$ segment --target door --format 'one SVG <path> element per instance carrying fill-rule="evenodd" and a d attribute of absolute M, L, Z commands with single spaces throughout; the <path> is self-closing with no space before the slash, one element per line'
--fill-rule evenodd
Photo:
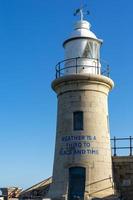
<path fill-rule="evenodd" d="M 83 167 L 72 167 L 70 168 L 69 169 L 69 181 L 68 196 L 68 200 L 84 200 L 85 184 L 85 176 L 86 178 L 85 168 Z"/>

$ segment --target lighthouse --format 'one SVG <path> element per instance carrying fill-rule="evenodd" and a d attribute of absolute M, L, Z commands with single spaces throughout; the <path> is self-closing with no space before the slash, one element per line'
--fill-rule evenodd
<path fill-rule="evenodd" d="M 96 36 L 91 30 L 91 24 L 83 18 L 83 9 L 78 9 L 75 13 L 80 15 L 80 20 L 75 23 L 73 32 L 69 38 L 64 41 L 63 45 L 65 53 L 65 57 L 63 61 L 59 62 L 56 66 L 56 77 L 52 84 L 52 88 L 57 95 L 58 102 L 57 115 L 56 141 L 55 146 L 55 150 L 52 183 L 48 195 L 52 200 L 80 200 L 103 199 L 115 199 L 114 194 L 114 187 L 112 175 L 112 167 L 111 152 L 109 123 L 108 102 L 108 96 L 114 85 L 113 80 L 108 75 L 108 70 L 104 72 L 100 57 L 100 48 L 103 41 Z"/>

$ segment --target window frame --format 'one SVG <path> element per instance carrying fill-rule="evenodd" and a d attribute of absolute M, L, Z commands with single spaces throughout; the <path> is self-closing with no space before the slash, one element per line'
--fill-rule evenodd
<path fill-rule="evenodd" d="M 83 111 L 74 111 L 73 114 L 73 131 L 83 131 L 84 129 L 84 115 Z"/>

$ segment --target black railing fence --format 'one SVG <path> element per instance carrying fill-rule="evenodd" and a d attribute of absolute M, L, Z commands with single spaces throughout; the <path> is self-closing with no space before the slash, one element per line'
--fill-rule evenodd
<path fill-rule="evenodd" d="M 94 74 L 101 74 L 108 77 L 110 76 L 110 70 L 109 66 L 106 62 L 106 61 L 101 60 L 93 58 L 79 57 L 75 57 L 77 58 L 72 58 L 68 59 L 58 62 L 56 66 L 55 65 L 56 74 L 56 78 L 58 78 L 68 74 L 78 74 L 82 72 L 83 74 L 84 70 L 93 71 Z"/>
<path fill-rule="evenodd" d="M 133 137 L 131 136 L 130 136 L 126 138 L 117 138 L 115 137 L 111 139 L 112 147 L 112 152 L 113 156 L 122 156 L 126 155 L 133 156 Z M 121 151 L 122 150 L 124 151 Z"/>

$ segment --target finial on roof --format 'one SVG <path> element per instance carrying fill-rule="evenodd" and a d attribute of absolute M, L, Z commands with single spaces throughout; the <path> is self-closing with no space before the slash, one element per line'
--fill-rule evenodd
<path fill-rule="evenodd" d="M 80 20 L 83 21 L 84 20 L 84 16 L 89 15 L 91 13 L 87 10 L 88 11 L 84 11 L 84 8 L 87 6 L 85 5 L 83 6 L 81 6 L 81 8 L 76 9 L 75 13 L 74 11 L 74 16 L 80 15 Z"/>

